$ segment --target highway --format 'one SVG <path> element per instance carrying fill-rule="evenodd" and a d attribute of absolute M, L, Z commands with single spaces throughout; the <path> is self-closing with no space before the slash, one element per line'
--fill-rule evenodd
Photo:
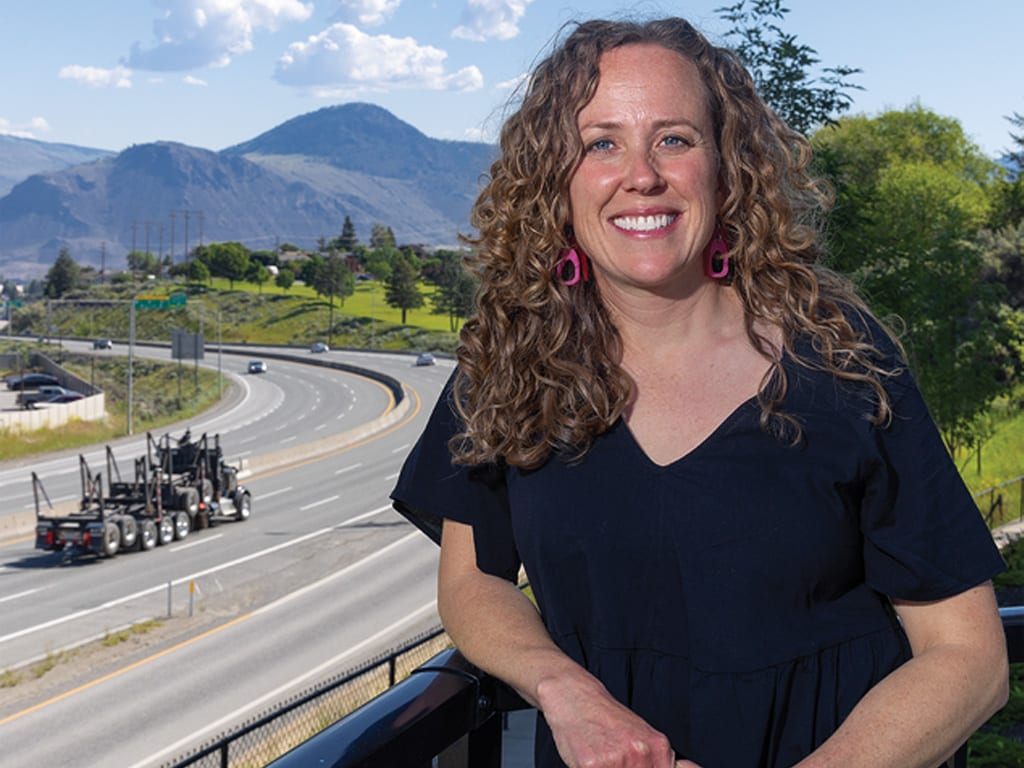
<path fill-rule="evenodd" d="M 27 535 L 0 547 L 0 672 L 18 684 L 0 688 L 0 766 L 156 766 L 269 709 L 292 693 L 349 668 L 438 623 L 434 603 L 435 546 L 391 509 L 388 497 L 404 457 L 419 433 L 451 368 L 451 361 L 417 369 L 409 355 L 333 352 L 316 356 L 316 362 L 337 361 L 385 372 L 403 383 L 410 407 L 395 424 L 326 454 L 285 468 L 257 470 L 244 480 L 253 492 L 253 515 L 247 522 L 221 524 L 150 552 L 128 552 L 111 559 L 64 559 L 60 554 L 38 552 Z M 258 347 L 224 365 L 239 388 L 232 404 L 188 425 L 194 434 L 219 432 L 226 452 L 258 468 L 260 457 L 351 430 L 376 419 L 392 405 L 383 386 L 366 378 L 300 363 L 270 360 L 268 374 L 241 376 L 247 358 L 261 356 Z M 33 462 L 51 495 L 77 497 L 77 454 Z M 26 466 L 0 468 L 0 493 L 7 504 L 27 485 Z M 109 642 L 121 630 L 152 619 L 161 622 L 144 634 L 126 633 L 124 642 Z M 134 437 L 120 442 L 115 453 L 127 463 L 143 443 Z"/>

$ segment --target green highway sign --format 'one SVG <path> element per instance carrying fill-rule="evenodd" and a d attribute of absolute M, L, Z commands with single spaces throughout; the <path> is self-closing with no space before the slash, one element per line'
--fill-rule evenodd
<path fill-rule="evenodd" d="M 147 294 L 137 295 L 134 300 L 134 305 L 136 309 L 162 309 L 181 308 L 186 306 L 187 298 L 186 294 L 182 293 L 168 294 Z"/>

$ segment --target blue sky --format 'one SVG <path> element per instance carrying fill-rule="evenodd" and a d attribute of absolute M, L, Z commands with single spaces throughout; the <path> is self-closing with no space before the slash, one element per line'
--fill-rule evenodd
<path fill-rule="evenodd" d="M 602 0 L 29 0 L 5 0 L 0 17 L 0 132 L 47 141 L 118 150 L 135 143 L 169 140 L 216 150 L 247 140 L 295 116 L 333 104 L 355 101 L 375 102 L 433 138 L 493 141 L 509 91 L 566 20 L 596 17 L 682 15 L 719 42 L 727 26 L 713 11 L 728 0 L 686 2 Z M 996 157 L 1010 145 L 1008 114 L 1024 112 L 1024 3 L 1019 0 L 858 0 L 790 0 L 783 27 L 818 52 L 823 64 L 861 67 L 853 111 L 870 115 L 918 102 L 942 115 L 956 118 L 985 153 Z"/>

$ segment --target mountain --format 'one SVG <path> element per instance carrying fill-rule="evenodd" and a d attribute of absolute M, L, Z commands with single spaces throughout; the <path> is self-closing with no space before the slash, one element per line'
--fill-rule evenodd
<path fill-rule="evenodd" d="M 0 196 L 7 194 L 15 184 L 33 174 L 59 170 L 110 155 L 110 151 L 57 143 L 49 143 L 36 140 L 0 134 Z"/>
<path fill-rule="evenodd" d="M 37 174 L 15 185 L 0 201 L 0 273 L 11 278 L 43 275 L 62 247 L 68 247 L 76 262 L 112 269 L 123 266 L 125 254 L 132 248 L 172 254 L 174 261 L 183 261 L 185 249 L 203 242 L 237 240 L 254 249 L 270 249 L 283 241 L 311 249 L 319 238 L 338 235 L 346 215 L 350 217 L 361 240 L 368 241 L 373 223 L 389 225 L 400 243 L 455 245 L 458 233 L 468 231 L 468 213 L 479 189 L 479 179 L 495 156 L 495 148 L 488 144 L 433 140 L 378 106 L 356 103 L 326 108 L 295 118 L 242 144 L 217 152 L 170 142 L 135 145 L 117 154 L 61 170 Z"/>

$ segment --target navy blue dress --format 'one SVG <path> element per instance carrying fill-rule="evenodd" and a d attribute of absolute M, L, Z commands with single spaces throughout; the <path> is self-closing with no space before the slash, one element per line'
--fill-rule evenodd
<path fill-rule="evenodd" d="M 620 420 L 575 464 L 554 457 L 537 470 L 453 467 L 445 444 L 459 428 L 446 390 L 405 465 L 392 496 L 398 509 L 436 539 L 442 517 L 472 525 L 480 569 L 513 580 L 523 563 L 549 633 L 561 649 L 597 676 L 614 696 L 668 736 L 677 754 L 708 768 L 782 768 L 803 759 L 833 733 L 867 691 L 911 656 L 889 598 L 925 601 L 954 595 L 989 579 L 1005 567 L 990 534 L 947 453 L 914 381 L 907 372 L 887 383 L 895 416 L 889 428 L 877 428 L 863 415 L 871 410 L 860 390 L 785 359 L 789 385 L 783 411 L 799 419 L 804 438 L 794 446 L 762 430 L 755 400 L 742 404 L 699 447 L 666 467 L 652 463 Z M 543 718 L 538 718 L 536 766 L 562 766 Z"/>

